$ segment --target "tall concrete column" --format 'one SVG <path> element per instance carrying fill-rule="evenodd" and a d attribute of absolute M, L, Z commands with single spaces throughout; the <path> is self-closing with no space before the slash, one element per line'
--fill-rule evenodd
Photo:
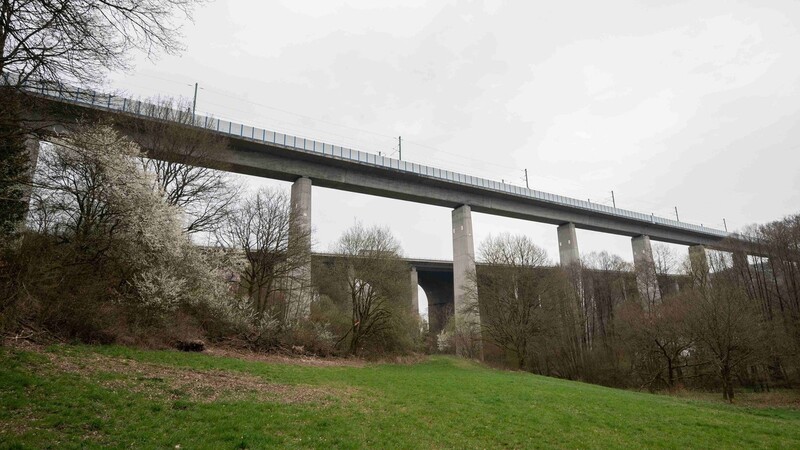
<path fill-rule="evenodd" d="M 558 226 L 557 231 L 559 247 L 560 262 L 562 267 L 568 267 L 573 265 L 580 264 L 580 257 L 577 240 L 576 231 L 574 223 L 566 223 Z"/>
<path fill-rule="evenodd" d="M 641 235 L 632 238 L 632 247 L 636 280 L 638 289 L 644 303 L 644 306 L 648 309 L 661 301 L 661 293 L 658 284 L 650 239 L 649 236 Z"/>
<path fill-rule="evenodd" d="M 22 194 L 20 200 L 24 205 L 25 208 L 23 213 L 21 222 L 17 226 L 17 230 L 21 232 L 25 229 L 30 213 L 30 198 L 32 194 L 32 184 L 38 162 L 38 158 L 40 149 L 40 143 L 39 139 L 29 138 L 24 142 L 29 155 L 28 168 L 27 172 L 24 176 L 23 183 L 21 187 Z"/>
<path fill-rule="evenodd" d="M 296 269 L 290 294 L 291 302 L 294 307 L 293 313 L 298 318 L 308 317 L 310 313 L 310 306 L 313 296 L 311 281 L 311 198 L 312 184 L 310 178 L 302 177 L 294 182 L 291 189 L 291 203 L 293 218 L 293 231 L 303 238 L 300 239 L 292 239 L 290 244 L 304 246 L 308 256 L 303 266 Z"/>
<path fill-rule="evenodd" d="M 689 257 L 693 281 L 700 284 L 704 284 L 708 281 L 709 269 L 708 260 L 705 246 L 701 245 L 693 245 L 689 247 Z"/>
<path fill-rule="evenodd" d="M 559 247 L 560 264 L 568 275 L 570 281 L 577 293 L 583 311 L 588 312 L 590 308 L 587 308 L 587 299 L 592 302 L 591 290 L 587 297 L 587 293 L 584 288 L 579 250 L 577 240 L 576 229 L 574 223 L 566 223 L 558 226 L 557 231 Z M 585 328 L 584 332 L 587 339 L 591 337 L 590 326 L 590 321 L 586 320 L 584 324 Z M 591 341 L 586 342 L 591 346 Z"/>
<path fill-rule="evenodd" d="M 305 177 L 301 177 L 292 184 L 291 191 L 291 204 L 295 217 L 295 224 L 302 228 L 303 232 L 309 233 L 311 225 L 311 197 L 312 183 L 310 179 Z"/>
<path fill-rule="evenodd" d="M 452 211 L 453 243 L 454 310 L 456 328 L 469 341 L 457 340 L 457 354 L 472 357 L 480 357 L 480 318 L 474 305 L 469 303 L 477 301 L 477 288 L 474 277 L 475 271 L 475 260 L 471 212 L 470 205 L 464 205 Z"/>
<path fill-rule="evenodd" d="M 412 266 L 410 272 L 411 303 L 412 312 L 417 315 L 419 314 L 419 301 L 418 292 L 419 286 L 418 273 L 416 267 Z"/>

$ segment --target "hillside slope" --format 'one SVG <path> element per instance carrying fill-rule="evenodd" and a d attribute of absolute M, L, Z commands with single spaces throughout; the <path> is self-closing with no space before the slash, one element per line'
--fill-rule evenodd
<path fill-rule="evenodd" d="M 491 370 L 456 358 L 436 357 L 413 364 L 361 364 L 354 362 L 303 361 L 287 363 L 276 358 L 234 357 L 224 354 L 189 354 L 170 351 L 145 351 L 119 347 L 56 346 L 48 348 L 0 348 L 0 448 L 91 447 L 178 448 L 263 448 L 279 446 L 331 448 L 385 447 L 424 448 L 558 447 L 563 448 L 651 447 L 800 448 L 800 411 L 788 409 L 755 409 L 618 390 L 520 373 Z"/>

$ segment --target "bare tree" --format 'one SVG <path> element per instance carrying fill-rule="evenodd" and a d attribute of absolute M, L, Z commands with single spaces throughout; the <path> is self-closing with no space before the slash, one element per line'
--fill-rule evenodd
<path fill-rule="evenodd" d="M 717 375 L 722 385 L 723 397 L 731 402 L 734 398 L 733 382 L 735 371 L 753 359 L 757 353 L 759 346 L 763 344 L 764 331 L 755 305 L 748 297 L 737 281 L 735 272 L 731 270 L 726 259 L 717 254 L 711 253 L 708 264 L 715 275 L 712 283 L 697 286 L 691 299 L 692 310 L 690 320 L 692 331 L 703 348 L 711 354 L 717 369 Z"/>
<path fill-rule="evenodd" d="M 0 74 L 16 73 L 18 85 L 24 84 L 30 79 L 57 81 L 65 79 L 95 84 L 104 69 L 128 68 L 131 50 L 141 50 L 151 57 L 161 51 L 171 53 L 180 50 L 178 17 L 190 18 L 191 10 L 200 0 L 1 0 L 0 8 Z"/>
<path fill-rule="evenodd" d="M 368 228 L 359 223 L 348 230 L 333 245 L 332 250 L 337 256 L 334 262 L 324 268 L 318 283 L 321 292 L 340 305 L 346 305 L 351 318 L 339 341 L 347 343 L 348 352 L 355 355 L 360 353 L 365 346 L 381 346 L 385 348 L 402 348 L 402 341 L 417 325 L 405 320 L 412 315 L 406 299 L 410 296 L 409 267 L 400 257 L 400 245 L 387 228 L 375 226 Z"/>
<path fill-rule="evenodd" d="M 739 234 L 739 240 L 729 243 L 733 250 L 733 268 L 737 275 L 737 280 L 748 297 L 757 307 L 765 325 L 769 330 L 770 338 L 765 341 L 769 348 L 764 350 L 768 355 L 766 363 L 768 371 L 775 378 L 784 380 L 787 384 L 798 379 L 800 372 L 800 326 L 800 237 L 800 215 L 796 214 L 771 223 L 749 227 Z"/>
<path fill-rule="evenodd" d="M 667 295 L 672 293 L 676 293 L 680 291 L 680 286 L 677 278 L 683 268 L 683 262 L 674 248 L 662 243 L 656 243 L 652 245 L 653 253 L 653 260 L 655 268 L 656 278 L 660 290 L 663 295 Z"/>
<path fill-rule="evenodd" d="M 27 201 L 26 194 L 29 190 L 30 172 L 29 155 L 24 134 L 19 132 L 19 107 L 16 96 L 5 95 L 4 89 L 0 89 L 0 250 L 16 235 L 20 225 L 24 220 L 27 209 Z"/>
<path fill-rule="evenodd" d="M 212 232 L 224 219 L 239 193 L 240 189 L 227 174 L 204 166 L 208 158 L 229 150 L 227 139 L 217 134 L 196 126 L 194 119 L 188 111 L 188 105 L 166 101 L 158 101 L 153 108 L 160 120 L 144 120 L 132 119 L 123 124 L 148 155 L 142 161 L 145 169 L 155 173 L 157 188 L 164 193 L 167 202 L 180 208 L 186 215 L 185 231 L 189 233 Z"/>
<path fill-rule="evenodd" d="M 471 274 L 475 279 L 479 290 L 470 294 L 472 307 L 481 309 L 481 324 L 486 335 L 497 345 L 514 353 L 519 368 L 525 368 L 529 358 L 530 343 L 539 332 L 542 325 L 541 309 L 554 286 L 552 278 L 545 267 L 549 262 L 545 250 L 537 246 L 526 236 L 514 236 L 506 233 L 495 237 L 490 236 L 480 245 L 479 258 L 484 263 L 476 274 Z"/>
<path fill-rule="evenodd" d="M 585 296 L 591 296 L 594 306 L 595 316 L 593 330 L 603 336 L 610 335 L 615 311 L 628 297 L 628 290 L 635 286 L 635 281 L 629 279 L 632 268 L 630 264 L 617 255 L 612 255 L 607 252 L 593 253 L 585 256 L 582 260 L 584 285 L 587 292 Z"/>
<path fill-rule="evenodd" d="M 634 253 L 634 271 L 636 275 L 636 280 L 641 301 L 645 309 L 651 309 L 661 301 L 663 295 L 656 270 L 652 251 L 644 250 L 643 253 Z"/>
<path fill-rule="evenodd" d="M 310 259 L 310 230 L 295 226 L 295 214 L 288 194 L 283 191 L 263 188 L 244 200 L 234 209 L 216 233 L 218 243 L 225 247 L 242 252 L 246 262 L 241 273 L 241 279 L 257 321 L 266 318 L 277 320 L 280 327 L 287 327 L 299 318 L 303 305 L 296 304 L 302 298 L 293 296 L 289 289 L 306 280 L 295 280 L 298 269 L 308 266 Z"/>
<path fill-rule="evenodd" d="M 665 244 L 657 243 L 652 245 L 653 251 L 653 257 L 656 273 L 659 276 L 667 276 L 676 273 L 680 267 L 678 258 L 674 250 Z"/>
<path fill-rule="evenodd" d="M 634 369 L 641 376 L 643 384 L 652 388 L 660 382 L 670 388 L 675 387 L 677 377 L 685 367 L 690 353 L 695 343 L 694 334 L 688 322 L 690 310 L 690 295 L 674 295 L 666 298 L 660 303 L 647 310 L 635 302 L 628 302 L 622 309 L 620 315 L 621 322 L 625 325 L 619 333 L 630 347 L 634 360 Z"/>

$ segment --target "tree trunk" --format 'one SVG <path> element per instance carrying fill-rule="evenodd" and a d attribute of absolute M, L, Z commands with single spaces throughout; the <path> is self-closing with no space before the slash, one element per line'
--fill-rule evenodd
<path fill-rule="evenodd" d="M 726 365 L 721 369 L 720 373 L 722 385 L 723 393 L 723 398 L 729 402 L 733 403 L 733 398 L 734 394 L 732 384 L 731 386 L 730 368 Z"/>
<path fill-rule="evenodd" d="M 359 340 L 360 337 L 359 332 L 360 332 L 359 327 L 360 324 L 352 327 L 352 338 L 350 344 L 350 352 L 353 356 L 357 356 Z"/>
<path fill-rule="evenodd" d="M 668 371 L 668 386 L 670 389 L 674 387 L 674 374 L 673 363 L 672 359 L 668 358 L 667 357 Z"/>

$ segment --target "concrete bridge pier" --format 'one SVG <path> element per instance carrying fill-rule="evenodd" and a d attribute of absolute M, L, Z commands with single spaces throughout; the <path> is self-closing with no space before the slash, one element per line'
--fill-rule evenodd
<path fill-rule="evenodd" d="M 411 266 L 410 275 L 410 286 L 411 290 L 410 295 L 412 312 L 417 315 L 419 314 L 419 305 L 418 288 L 419 284 L 418 273 L 416 267 Z"/>
<path fill-rule="evenodd" d="M 16 224 L 17 230 L 21 232 L 25 230 L 30 214 L 30 200 L 32 193 L 32 184 L 38 162 L 38 158 L 40 150 L 40 140 L 33 138 L 29 138 L 24 142 L 29 156 L 27 173 L 24 175 L 23 184 L 21 187 L 22 194 L 20 200 L 24 205 L 25 209 L 20 222 Z"/>
<path fill-rule="evenodd" d="M 577 240 L 575 224 L 570 222 L 558 226 L 557 230 L 559 249 L 560 263 L 562 267 L 568 267 L 573 265 L 580 264 L 580 255 Z"/>
<path fill-rule="evenodd" d="M 307 318 L 310 314 L 310 307 L 313 296 L 311 278 L 311 238 L 311 200 L 312 182 L 308 177 L 301 177 L 292 184 L 291 191 L 292 227 L 303 239 L 291 239 L 290 245 L 303 245 L 309 257 L 304 265 L 296 269 L 290 296 L 290 300 L 292 307 L 291 313 L 297 318 Z"/>
<path fill-rule="evenodd" d="M 311 216 L 311 197 L 312 183 L 310 179 L 306 177 L 300 177 L 292 184 L 291 191 L 291 202 L 293 210 L 295 214 L 295 225 L 303 228 L 304 233 L 310 232 Z"/>
<path fill-rule="evenodd" d="M 480 357 L 480 319 L 477 304 L 477 289 L 475 277 L 475 259 L 471 213 L 470 205 L 462 205 L 452 211 L 453 247 L 454 309 L 456 330 L 463 338 L 457 338 L 456 350 L 459 355 L 471 357 Z"/>
<path fill-rule="evenodd" d="M 587 303 L 587 295 L 584 285 L 582 275 L 580 255 L 577 240 L 576 228 L 574 223 L 569 222 L 558 226 L 557 231 L 559 248 L 560 264 L 562 268 L 566 271 L 580 301 L 583 311 L 588 312 Z M 584 330 L 587 337 L 591 336 L 589 328 L 589 321 L 586 321 Z M 588 300 L 592 300 L 591 295 L 589 293 Z"/>
<path fill-rule="evenodd" d="M 692 280 L 697 285 L 704 285 L 707 283 L 709 274 L 709 265 L 705 246 L 701 245 L 693 245 L 689 247 L 689 255 L 690 267 L 692 274 Z"/>
<path fill-rule="evenodd" d="M 642 298 L 643 306 L 648 310 L 657 304 L 661 302 L 661 293 L 658 284 L 650 239 L 650 237 L 645 235 L 641 235 L 632 238 L 632 246 L 635 274 L 637 283 L 637 287 Z"/>

